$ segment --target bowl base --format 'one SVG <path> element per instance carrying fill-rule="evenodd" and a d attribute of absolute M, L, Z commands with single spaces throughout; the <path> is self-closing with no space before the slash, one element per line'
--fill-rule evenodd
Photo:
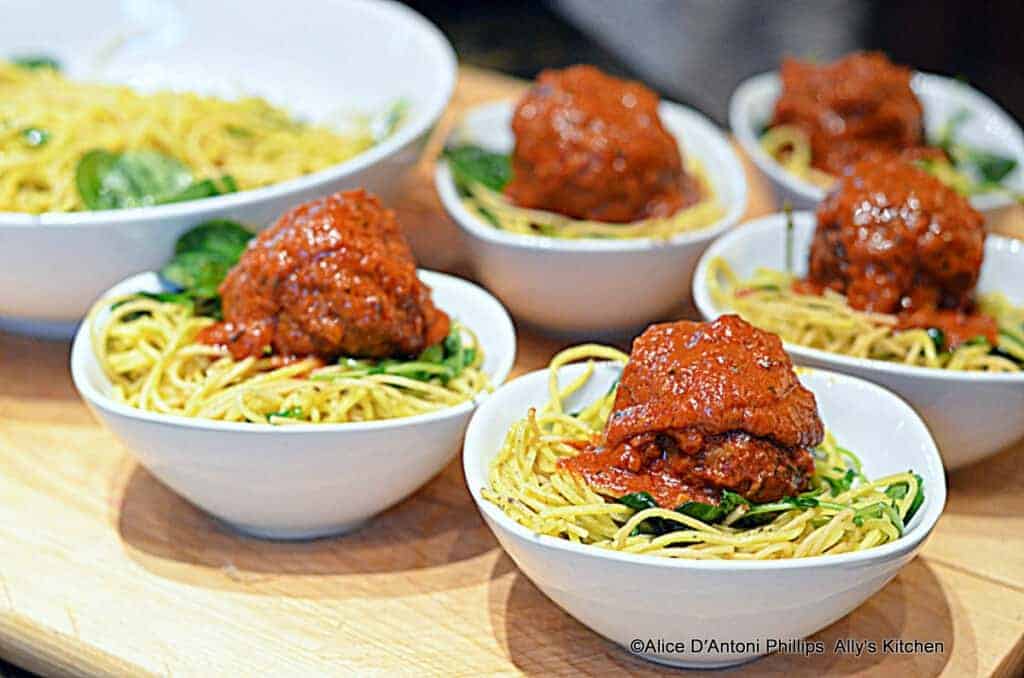
<path fill-rule="evenodd" d="M 693 657 L 678 659 L 663 655 L 636 653 L 625 648 L 631 655 L 656 664 L 677 668 L 712 670 L 733 667 L 755 661 L 765 655 L 761 654 L 735 656 L 727 659 Z"/>
<path fill-rule="evenodd" d="M 45 339 L 59 340 L 72 339 L 81 321 L 73 321 L 51 320 L 0 316 L 0 332 L 4 332 L 35 337 Z"/>
<path fill-rule="evenodd" d="M 351 522 L 307 527 L 284 528 L 272 527 L 233 522 L 221 519 L 220 522 L 231 529 L 253 538 L 277 541 L 302 541 L 341 536 L 358 530 L 370 520 L 366 518 Z"/>

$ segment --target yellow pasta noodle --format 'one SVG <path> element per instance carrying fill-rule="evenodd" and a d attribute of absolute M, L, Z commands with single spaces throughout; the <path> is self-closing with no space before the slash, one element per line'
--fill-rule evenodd
<path fill-rule="evenodd" d="M 687 170 L 701 184 L 703 197 L 699 202 L 664 218 L 655 218 L 624 224 L 577 219 L 553 212 L 520 207 L 512 203 L 501 193 L 493 190 L 478 182 L 470 182 L 464 188 L 466 194 L 462 200 L 466 209 L 482 220 L 504 230 L 515 233 L 572 239 L 591 238 L 624 239 L 637 238 L 668 239 L 679 234 L 709 227 L 723 217 L 725 213 L 700 163 L 691 159 Z"/>
<path fill-rule="evenodd" d="M 347 160 L 375 143 L 368 125 L 345 136 L 322 126 L 303 123 L 259 98 L 250 97 L 231 101 L 190 93 L 163 92 L 143 94 L 123 86 L 74 82 L 51 68 L 26 69 L 0 60 L 0 211 L 35 213 L 77 211 L 85 207 L 74 182 L 77 162 L 90 150 L 101 149 L 115 153 L 143 150 L 155 151 L 182 161 L 199 180 L 230 175 L 241 190 L 262 187 L 314 172 Z"/>
<path fill-rule="evenodd" d="M 802 128 L 794 125 L 779 125 L 767 129 L 760 138 L 761 148 L 788 172 L 799 178 L 823 189 L 830 190 L 836 182 L 836 177 L 813 166 L 811 144 L 807 134 Z M 945 184 L 963 195 L 970 195 L 996 189 L 977 185 L 970 177 L 947 160 L 930 159 L 917 161 L 921 166 Z"/>
<path fill-rule="evenodd" d="M 485 356 L 474 334 L 462 324 L 452 322 L 471 360 L 460 373 L 446 381 L 440 376 L 419 378 L 373 370 L 363 361 L 343 361 L 329 366 L 314 358 L 281 360 L 272 356 L 235 360 L 225 349 L 196 342 L 196 335 L 216 320 L 194 314 L 189 306 L 140 297 L 99 301 L 87 318 L 98 360 L 112 384 L 114 398 L 139 409 L 167 414 L 228 421 L 281 424 L 310 423 L 340 423 L 398 418 L 431 412 L 464 403 L 491 386 L 481 367 Z M 101 320 L 100 314 L 108 308 L 110 316 Z"/>
<path fill-rule="evenodd" d="M 793 290 L 794 275 L 761 267 L 749 279 L 741 281 L 723 258 L 715 258 L 709 266 L 707 281 L 709 293 L 718 307 L 738 314 L 753 325 L 778 335 L 786 342 L 854 357 L 891 361 L 913 366 L 991 372 L 1019 372 L 1024 358 L 1024 308 L 1014 307 L 1003 294 L 980 295 L 978 310 L 995 318 L 999 328 L 999 343 L 994 348 L 985 341 L 969 341 L 950 351 L 940 351 L 926 329 L 897 329 L 897 316 L 856 310 L 849 305 L 844 295 L 827 289 L 820 295 L 799 293 Z"/>
<path fill-rule="evenodd" d="M 558 460 L 578 454 L 578 443 L 592 440 L 603 430 L 614 404 L 614 389 L 574 414 L 566 414 L 565 401 L 591 378 L 594 368 L 592 362 L 578 379 L 561 388 L 556 374 L 560 366 L 579 360 L 608 360 L 624 364 L 629 356 L 612 348 L 590 345 L 566 350 L 551 360 L 550 401 L 513 425 L 490 468 L 488 485 L 481 493 L 514 520 L 537 533 L 605 549 L 629 553 L 691 559 L 722 559 L 745 560 L 795 558 L 858 551 L 899 539 L 905 523 L 923 499 L 919 477 L 909 471 L 870 481 L 863 475 L 857 456 L 841 447 L 830 434 L 815 453 L 815 470 L 811 491 L 797 498 L 801 507 L 773 511 L 765 505 L 740 504 L 714 525 L 672 509 L 652 508 L 637 510 L 598 493 L 579 477 L 559 467 Z M 644 528 L 654 519 L 673 528 L 657 532 Z M 765 523 L 752 525 L 755 510 L 767 516 Z"/>

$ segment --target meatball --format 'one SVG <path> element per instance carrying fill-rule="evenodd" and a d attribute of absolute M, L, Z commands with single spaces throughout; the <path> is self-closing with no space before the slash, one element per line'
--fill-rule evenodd
<path fill-rule="evenodd" d="M 866 160 L 854 166 L 817 210 L 817 227 L 810 250 L 809 281 L 845 294 L 853 308 L 874 312 L 894 313 L 922 308 L 970 310 L 982 262 L 985 235 L 983 218 L 962 196 L 920 168 L 896 158 Z"/>
<path fill-rule="evenodd" d="M 894 154 L 923 144 L 923 108 L 910 86 L 912 70 L 892 63 L 883 53 L 861 53 L 849 55 L 831 64 L 820 65 L 787 58 L 781 66 L 782 92 L 776 104 L 770 126 L 793 125 L 801 128 L 809 135 L 812 152 L 812 166 L 837 176 L 845 168 L 870 153 L 884 152 Z"/>
<path fill-rule="evenodd" d="M 668 216 L 700 200 L 700 186 L 685 172 L 679 147 L 674 137 L 663 128 L 658 112 L 659 96 L 639 83 L 611 77 L 594 67 L 581 65 L 559 71 L 546 69 L 516 107 L 512 123 L 515 145 L 512 157 L 513 178 L 506 188 L 507 196 L 517 205 L 557 212 L 575 218 L 612 222 L 629 222 L 647 218 Z"/>
<path fill-rule="evenodd" d="M 824 431 L 813 394 L 800 384 L 777 336 L 757 329 L 733 314 L 706 324 L 684 321 L 651 326 L 634 343 L 602 441 L 561 463 L 565 468 L 580 474 L 594 487 L 614 496 L 646 490 L 662 507 L 673 508 L 689 500 L 717 504 L 724 488 L 757 502 L 768 502 L 806 490 L 814 467 L 810 449 L 823 441 Z"/>
<path fill-rule="evenodd" d="M 394 213 L 362 189 L 338 193 L 302 204 L 284 214 L 272 227 L 262 232 L 250 245 L 220 286 L 225 321 L 204 330 L 199 340 L 227 346 L 235 358 L 264 355 L 268 348 L 282 356 L 316 356 L 330 360 L 342 355 L 373 358 L 413 356 L 445 337 L 449 329 L 449 317 L 433 305 L 428 287 L 418 280 L 415 262 Z"/>

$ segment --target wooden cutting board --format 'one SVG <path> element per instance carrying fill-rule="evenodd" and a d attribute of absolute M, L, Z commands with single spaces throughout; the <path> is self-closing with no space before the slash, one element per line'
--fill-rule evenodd
<path fill-rule="evenodd" d="M 167 675 L 476 674 L 670 673 L 638 659 L 586 629 L 545 598 L 506 557 L 476 513 L 456 461 L 418 493 L 352 536 L 301 543 L 271 543 L 235 535 L 172 493 L 139 466 L 90 415 L 75 393 L 67 369 L 69 345 L 0 334 L 0 656 L 34 671 L 60 674 Z M 948 508 L 923 553 L 863 607 L 817 635 L 831 649 L 837 639 L 939 641 L 943 651 L 928 655 L 770 656 L 746 667 L 762 675 L 1020 675 L 1024 669 L 1024 445 L 951 475 Z M 428 266 L 460 269 L 464 265 L 453 230 L 439 209 L 426 164 L 409 177 L 401 215 Z M 522 83 L 468 68 L 463 73 L 450 114 L 480 101 L 516 95 Z M 542 367 L 563 343 L 522 331 L 515 374 Z M 774 209 L 767 185 L 752 173 L 751 216 Z"/>

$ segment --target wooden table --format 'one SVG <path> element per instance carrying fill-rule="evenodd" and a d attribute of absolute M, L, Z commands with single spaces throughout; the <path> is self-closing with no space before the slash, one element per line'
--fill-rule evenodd
<path fill-rule="evenodd" d="M 67 369 L 69 345 L 0 334 L 0 656 L 34 671 L 65 674 L 312 675 L 327 673 L 556 674 L 622 672 L 647 675 L 666 671 L 635 658 L 586 629 L 545 598 L 506 557 L 479 518 L 455 461 L 416 495 L 374 520 L 370 527 L 347 537 L 302 543 L 271 543 L 235 535 L 172 493 L 138 465 L 90 415 L 73 389 Z M 747 667 L 764 675 L 1020 675 L 1024 667 L 1024 445 L 951 475 L 948 508 L 921 556 L 862 608 L 817 635 L 829 645 L 839 638 L 942 641 L 944 652 L 930 655 L 840 657 L 830 652 L 821 657 L 770 656 Z M 402 217 L 428 266 L 458 268 L 463 263 L 450 226 L 442 217 L 425 166 L 409 177 Z M 469 69 L 463 73 L 453 109 L 517 92 L 521 83 Z M 522 332 L 515 374 L 542 367 L 562 343 Z M 751 215 L 773 209 L 767 186 L 753 175 Z"/>

